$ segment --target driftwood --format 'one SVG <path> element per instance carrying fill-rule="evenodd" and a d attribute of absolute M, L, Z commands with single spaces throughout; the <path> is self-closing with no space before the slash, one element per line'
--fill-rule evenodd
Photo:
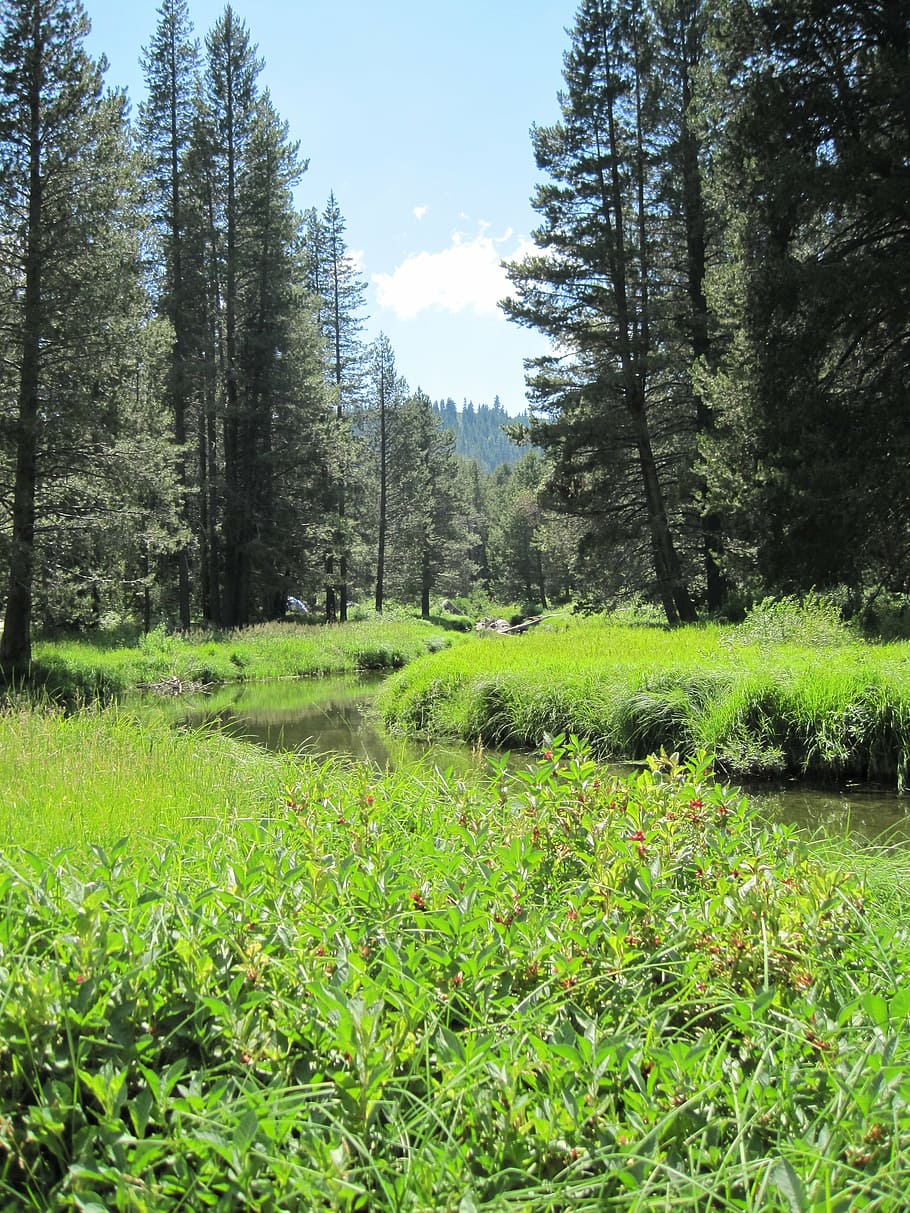
<path fill-rule="evenodd" d="M 475 631 L 491 631 L 501 634 L 520 634 L 539 624 L 545 619 L 552 618 L 553 614 L 545 614 L 525 620 L 515 625 L 510 625 L 506 619 L 482 619 L 475 626 Z"/>
<path fill-rule="evenodd" d="M 138 684 L 138 689 L 155 693 L 161 695 L 167 695 L 172 696 L 204 692 L 211 688 L 213 684 L 196 681 L 183 681 L 174 676 L 157 682 Z"/>

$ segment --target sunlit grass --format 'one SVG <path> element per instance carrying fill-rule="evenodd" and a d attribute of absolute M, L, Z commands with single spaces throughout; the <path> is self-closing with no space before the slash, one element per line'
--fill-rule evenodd
<path fill-rule="evenodd" d="M 175 679 L 182 683 L 209 683 L 287 678 L 369 670 L 397 670 L 417 656 L 458 642 L 461 635 L 424 620 L 415 619 L 371 620 L 326 626 L 285 623 L 264 624 L 230 633 L 170 634 L 161 628 L 140 638 L 135 645 L 108 647 L 103 638 L 57 639 L 37 642 L 34 647 L 33 680 L 55 691 L 87 697 L 108 696 L 142 685 Z"/>
<path fill-rule="evenodd" d="M 289 763 L 222 739 L 135 725 L 122 712 L 87 712 L 68 719 L 48 713 L 2 720 L 7 841 L 0 863 L 0 1209 L 165 1212 L 191 1209 L 459 1211 L 677 1210 L 788 1213 L 795 1209 L 904 1211 L 910 1176 L 909 929 L 893 855 L 815 850 L 785 827 L 764 823 L 737 792 L 714 784 L 703 763 L 658 763 L 629 780 L 609 774 L 564 739 L 517 771 L 495 763 L 483 777 L 466 779 L 428 767 L 388 774 L 338 761 Z M 50 826 L 64 794 L 85 806 L 84 830 L 61 855 Z"/>
<path fill-rule="evenodd" d="M 128 713 L 110 709 L 67 714 L 49 709 L 1 712 L 0 717 L 0 847 L 18 845 L 45 854 L 64 846 L 109 845 L 128 835 L 133 841 L 158 839 L 164 832 L 184 836 L 195 845 L 215 828 L 248 818 L 257 818 L 272 807 L 269 794 L 263 804 L 263 788 L 271 788 L 282 779 L 283 761 L 277 756 L 237 742 L 222 734 L 183 734 L 145 712 L 141 724 Z"/>
<path fill-rule="evenodd" d="M 903 787 L 910 774 L 910 643 L 873 646 L 845 635 L 836 643 L 815 644 L 710 625 L 674 630 L 621 626 L 604 619 L 586 619 L 516 637 L 480 636 L 452 651 L 429 655 L 391 680 L 380 696 L 381 711 L 390 727 L 438 736 L 450 735 L 500 746 L 536 747 L 548 733 L 571 732 L 585 737 L 600 755 L 640 759 L 655 750 L 712 751 L 726 770 L 737 775 L 785 773 L 886 780 Z"/>

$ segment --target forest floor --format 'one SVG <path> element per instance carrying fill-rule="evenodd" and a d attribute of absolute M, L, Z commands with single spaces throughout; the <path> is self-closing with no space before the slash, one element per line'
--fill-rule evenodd
<path fill-rule="evenodd" d="M 77 710 L 8 708 L 0 714 L 0 893 L 4 910 L 0 943 L 0 1210 L 163 1212 L 191 1209 L 283 1211 L 568 1211 L 904 1211 L 910 1183 L 910 924 L 907 853 L 801 839 L 789 826 L 768 823 L 699 762 L 655 761 L 631 778 L 607 772 L 577 743 L 553 744 L 517 770 L 495 763 L 471 780 L 420 766 L 382 774 L 370 766 L 273 754 L 216 733 L 180 732 L 113 707 Z"/>

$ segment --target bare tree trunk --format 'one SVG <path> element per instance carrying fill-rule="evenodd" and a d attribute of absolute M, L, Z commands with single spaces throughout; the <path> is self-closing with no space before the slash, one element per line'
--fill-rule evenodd
<path fill-rule="evenodd" d="M 39 401 L 39 366 L 43 316 L 42 289 L 43 182 L 41 172 L 41 80 L 37 68 L 43 53 L 36 16 L 34 35 L 36 68 L 29 82 L 29 127 L 28 138 L 29 176 L 23 321 L 16 435 L 16 456 L 9 580 L 2 637 L 0 641 L 0 665 L 6 673 L 25 672 L 31 660 L 30 636 L 34 567 Z"/>

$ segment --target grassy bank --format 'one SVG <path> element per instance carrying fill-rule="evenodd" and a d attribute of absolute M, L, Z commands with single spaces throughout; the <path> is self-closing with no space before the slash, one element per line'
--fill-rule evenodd
<path fill-rule="evenodd" d="M 715 753 L 724 770 L 734 776 L 784 774 L 883 781 L 904 788 L 910 779 L 910 643 L 870 645 L 838 629 L 775 629 L 766 618 L 741 627 L 701 626 L 670 631 L 656 627 L 627 627 L 598 618 L 563 623 L 558 629 L 540 629 L 518 637 L 481 636 L 451 652 L 429 657 L 395 677 L 384 690 L 379 702 L 386 722 L 392 728 L 438 736 L 450 735 L 498 746 L 535 747 L 547 735 L 563 732 L 585 737 L 601 756 L 640 759 L 663 748 L 692 754 L 702 749 Z"/>
<path fill-rule="evenodd" d="M 107 697 L 143 685 L 173 679 L 181 683 L 219 683 L 243 680 L 264 680 L 370 670 L 396 670 L 419 655 L 450 645 L 460 634 L 428 621 L 414 618 L 364 621 L 328 626 L 282 623 L 264 624 L 235 632 L 170 634 L 162 628 L 125 645 L 100 634 L 91 638 L 42 640 L 34 646 L 32 683 L 57 693 L 88 698 Z"/>
<path fill-rule="evenodd" d="M 518 774 L 495 768 L 475 784 L 422 770 L 387 776 L 335 763 L 296 766 L 218 739 L 149 729 L 133 735 L 123 715 L 3 717 L 4 802 L 11 805 L 0 872 L 3 912 L 0 942 L 0 1210 L 302 1210 L 691 1211 L 904 1210 L 910 1178 L 909 922 L 896 868 L 870 850 L 852 874 L 819 859 L 785 827 L 765 825 L 738 795 L 714 784 L 697 764 L 657 767 L 627 781 L 608 776 L 575 747 L 556 746 Z M 60 855 L 50 828 L 67 788 L 85 813 L 77 847 Z"/>

